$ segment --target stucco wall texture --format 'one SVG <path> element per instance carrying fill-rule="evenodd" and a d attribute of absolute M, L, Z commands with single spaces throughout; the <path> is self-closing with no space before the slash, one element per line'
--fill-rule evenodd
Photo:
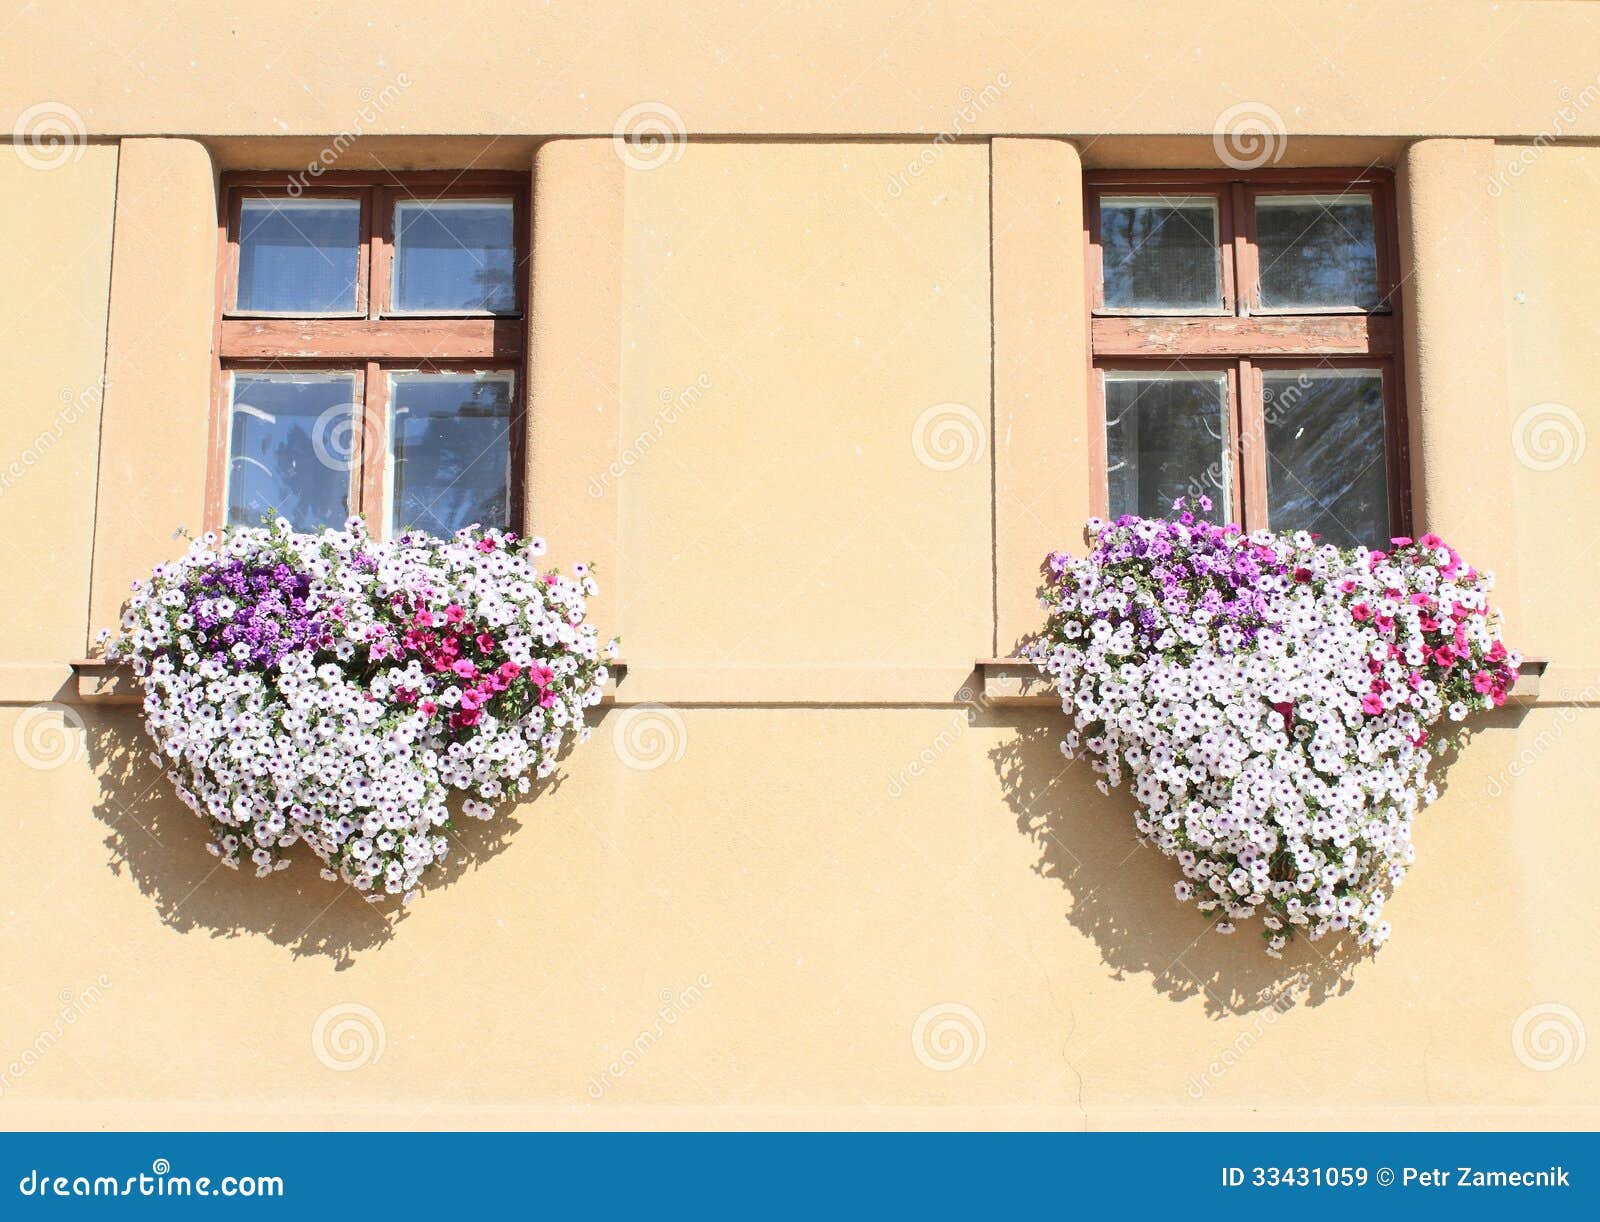
<path fill-rule="evenodd" d="M 445 19 L 420 6 L 251 7 L 221 18 L 195 6 L 39 6 L 0 34 L 0 118 L 49 101 L 82 121 L 64 155 L 0 146 L 0 465 L 0 554 L 8 571 L 0 636 L 0 1126 L 1335 1126 L 1592 1127 L 1600 1115 L 1600 1058 L 1582 1046 L 1600 1021 L 1600 847 L 1595 455 L 1583 453 L 1600 398 L 1600 246 L 1589 221 L 1600 199 L 1600 15 L 1575 4 L 1327 4 L 1195 6 L 857 6 L 824 19 L 706 5 L 538 11 L 497 3 Z M 1417 828 L 1418 864 L 1392 903 L 1393 942 L 1356 962 L 1304 944 L 1275 964 L 1248 933 L 1221 938 L 1170 899 L 1171 864 L 1136 841 L 1126 796 L 1103 797 L 1059 756 L 1060 713 L 985 703 L 975 660 L 1005 654 L 1029 626 L 1038 553 L 1078 543 L 1088 493 L 1081 175 L 1084 164 L 1217 165 L 1212 124 L 1240 100 L 1262 100 L 1284 119 L 1280 164 L 1386 164 L 1397 172 L 1407 314 L 1404 352 L 1420 520 L 1483 555 L 1502 577 L 1514 640 L 1552 665 L 1543 702 L 1487 716 Z M 264 881 L 221 870 L 152 765 L 133 709 L 79 700 L 71 668 L 133 577 L 200 522 L 214 307 L 216 174 L 315 157 L 371 89 L 408 82 L 340 153 L 340 168 L 507 164 L 533 174 L 528 510 L 561 559 L 599 563 L 601 626 L 622 635 L 630 674 L 552 790 L 461 836 L 452 864 L 402 918 L 388 918 L 301 863 Z M 682 137 L 646 165 L 617 154 L 612 124 L 646 100 L 682 117 Z M 959 139 L 931 140 L 999 72 L 1007 81 Z M 924 461 L 930 411 L 953 423 L 960 462 Z"/>

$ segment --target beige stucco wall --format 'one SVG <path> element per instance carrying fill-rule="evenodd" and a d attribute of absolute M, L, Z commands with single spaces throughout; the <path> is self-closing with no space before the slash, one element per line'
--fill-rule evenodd
<path fill-rule="evenodd" d="M 520 16 L 493 37 L 389 5 L 377 44 L 358 5 L 288 24 L 268 8 L 172 30 L 99 10 L 92 38 L 26 12 L 0 43 L 0 110 L 68 98 L 91 130 L 121 136 L 46 172 L 0 152 L 0 307 L 17 340 L 0 351 L 0 460 L 21 454 L 61 408 L 60 389 L 113 385 L 0 499 L 0 552 L 12 575 L 0 646 L 0 937 L 10 953 L 0 1012 L 0 1125 L 1139 1125 L 1593 1127 L 1600 1057 L 1537 1072 L 1512 1031 L 1537 1006 L 1600 1025 L 1594 710 L 1555 703 L 1487 718 L 1418 828 L 1419 865 L 1393 902 L 1394 940 L 1376 959 L 1344 965 L 1309 947 L 1274 965 L 1248 935 L 1212 936 L 1170 898 L 1171 867 L 1135 841 L 1125 798 L 1103 798 L 1058 756 L 1062 719 L 1048 710 L 972 707 L 975 661 L 1026 629 L 1038 551 L 1077 544 L 1087 491 L 1080 165 L 1216 163 L 1209 129 L 1223 107 L 1253 96 L 1276 104 L 1290 133 L 1284 165 L 1380 159 L 1400 171 L 1415 324 L 1407 339 L 1428 512 L 1507 561 L 1520 644 L 1574 675 L 1596 671 L 1593 455 L 1579 455 L 1595 413 L 1600 149 L 1489 141 L 1549 129 L 1560 88 L 1594 71 L 1594 18 L 1570 4 L 1307 8 L 1298 25 L 1333 30 L 1315 64 L 1278 10 L 1241 5 L 1230 23 L 1178 4 L 1144 19 L 1065 6 L 938 21 L 871 5 L 829 27 L 783 14 Z M 67 662 L 108 612 L 117 590 L 192 515 L 203 485 L 215 168 L 301 163 L 372 89 L 402 72 L 410 79 L 340 164 L 523 166 L 534 174 L 528 506 L 562 558 L 600 561 L 603 624 L 622 633 L 631 673 L 556 789 L 463 837 L 448 876 L 395 921 L 297 867 L 263 882 L 221 870 L 150 766 L 131 711 L 66 702 Z M 648 97 L 678 109 L 695 138 L 648 167 L 619 158 L 608 137 L 617 112 Z M 958 141 L 777 139 L 793 132 L 932 133 L 1000 71 L 1009 80 Z M 913 1043 L 930 1014 L 982 1033 L 982 1055 L 942 1072 Z M 1554 401 L 1565 433 L 1530 435 L 1525 409 Z M 1435 75 L 1396 71 L 1394 57 L 1425 40 Z M 953 403 L 953 427 L 917 440 L 923 413 Z M 1391 136 L 1457 134 L 1409 151 Z"/>
<path fill-rule="evenodd" d="M 0 688 L 7 673 L 36 683 L 67 680 L 64 661 L 81 653 L 88 604 L 106 341 L 107 304 L 118 149 L 98 144 L 54 157 L 0 146 L 0 298 L 6 336 L 0 368 L 0 562 L 11 576 L 0 626 Z"/>
<path fill-rule="evenodd" d="M 1271 106 L 1293 135 L 1535 134 L 1550 128 L 1553 111 L 1596 79 L 1594 16 L 1582 0 L 1227 0 L 1204 4 L 1176 0 L 1112 6 L 1096 0 L 1010 0 L 930 6 L 918 0 L 848 4 L 820 19 L 811 7 L 748 6 L 717 0 L 596 6 L 578 1 L 536 6 L 505 0 L 474 5 L 466 17 L 419 0 L 362 0 L 285 14 L 279 4 L 219 7 L 194 1 L 123 6 L 68 0 L 17 13 L 0 48 L 0 114 L 49 99 L 74 107 L 92 133 L 326 135 L 353 128 L 370 135 L 609 134 L 623 111 L 646 101 L 670 108 L 692 132 L 712 134 L 933 134 L 956 125 L 981 134 L 1210 132 L 1219 115 L 1238 104 Z M 963 121 L 961 109 L 1005 76 L 1004 100 Z M 1600 135 L 1600 109 L 1589 107 L 1572 124 L 1568 135 Z"/>
<path fill-rule="evenodd" d="M 116 624 L 130 581 L 172 553 L 181 530 L 191 536 L 205 529 L 206 449 L 216 443 L 210 434 L 217 239 L 215 177 L 208 151 L 193 140 L 156 138 L 123 140 L 114 225 L 115 249 L 110 280 L 104 416 L 102 421 L 89 638 Z"/>
<path fill-rule="evenodd" d="M 1508 361 L 1508 396 L 1499 440 L 1514 460 L 1505 466 L 1516 490 L 1521 615 L 1531 638 L 1553 657 L 1600 668 L 1600 646 L 1594 627 L 1600 608 L 1600 552 L 1596 548 L 1597 471 L 1600 467 L 1600 360 L 1600 246 L 1589 216 L 1600 188 L 1600 149 L 1508 144 L 1497 148 L 1492 189 L 1497 205 L 1503 255 L 1499 297 Z"/>
<path fill-rule="evenodd" d="M 612 745 L 625 709 L 607 712 L 561 788 L 491 829 L 465 829 L 470 858 L 391 930 L 367 906 L 298 867 L 263 883 L 220 870 L 148 767 L 138 762 L 108 797 L 76 762 L 42 775 L 5 760 L 0 888 L 7 941 L 17 946 L 0 1036 L 10 1056 L 55 1037 L 0 1099 L 4 1125 L 357 1123 L 367 1125 L 1379 1125 L 1539 1126 L 1593 1123 L 1594 1061 L 1540 1074 L 1517 1059 L 1510 1028 L 1527 1007 L 1554 1001 L 1590 1016 L 1600 1004 L 1595 982 L 1589 753 L 1600 749 L 1595 719 L 1546 710 L 1481 735 L 1418 830 L 1420 863 L 1391 906 L 1397 935 L 1381 956 L 1342 974 L 1311 952 L 1274 966 L 1248 936 L 1203 936 L 1196 914 L 1171 902 L 1168 863 L 1134 844 L 1124 803 L 1096 795 L 1080 771 L 1062 777 L 1053 716 L 984 717 L 971 728 L 957 709 L 678 710 L 670 731 L 681 756 L 648 771 L 626 767 Z M 912 1034 L 920 1015 L 937 1006 L 964 1006 L 983 1029 L 983 1055 L 961 1069 L 937 1072 L 917 1058 Z M 356 1008 L 382 1055 L 349 1073 L 328 1069 L 312 1041 L 319 1015 Z M 133 719 L 89 715 L 93 749 L 140 756 Z M 1503 787 L 1510 756 L 1545 733 L 1549 744 L 1520 786 Z M 97 991 L 62 1027 L 60 992 Z M 1287 989 L 1281 1014 L 1263 1000 Z"/>
<path fill-rule="evenodd" d="M 1398 184 L 1405 335 L 1403 365 L 1411 433 L 1411 461 L 1416 530 L 1436 532 L 1497 577 L 1497 599 L 1509 626 L 1520 627 L 1517 507 L 1506 452 L 1508 397 L 1502 311 L 1494 290 L 1501 278 L 1502 257 L 1496 202 L 1487 190 L 1494 171 L 1495 143 L 1487 139 L 1427 139 L 1412 144 L 1403 156 Z"/>
<path fill-rule="evenodd" d="M 991 638 L 988 148 L 973 144 L 944 147 L 911 186 L 893 187 L 926 146 L 894 144 L 695 144 L 675 162 L 629 175 L 624 230 L 624 322 L 621 366 L 622 442 L 638 461 L 619 478 L 618 622 L 635 683 L 658 698 L 733 696 L 832 701 L 845 683 L 868 697 L 949 700 Z"/>

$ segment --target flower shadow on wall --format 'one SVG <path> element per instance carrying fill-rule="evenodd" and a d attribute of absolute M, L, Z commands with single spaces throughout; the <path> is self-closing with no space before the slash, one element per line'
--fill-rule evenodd
<path fill-rule="evenodd" d="M 1052 616 L 1042 633 L 1019 650 L 1053 678 L 1074 728 L 1058 744 L 1059 720 L 1036 721 L 992 754 L 1021 828 L 1042 843 L 1040 872 L 1062 878 L 1075 897 L 1069 919 L 1092 934 L 1116 972 L 1143 971 L 1179 1000 L 1203 991 L 1213 1013 L 1236 1013 L 1303 999 L 1313 1004 L 1350 989 L 1357 962 L 1389 937 L 1382 907 L 1415 858 L 1411 824 L 1435 799 L 1466 730 L 1435 728 L 1479 711 L 1501 723 L 1521 715 L 1502 708 L 1520 657 L 1503 646 L 1486 596 L 1493 583 L 1435 536 L 1395 539 L 1394 550 L 1339 550 L 1302 531 L 1290 536 L 1208 524 L 1180 500 L 1171 519 L 1091 520 L 1089 558 L 1053 555 L 1042 594 Z M 1132 812 L 1139 840 L 1114 832 L 1128 816 Z"/>
<path fill-rule="evenodd" d="M 584 565 L 570 578 L 538 566 L 544 540 L 473 526 L 446 538 L 410 531 L 375 541 L 356 517 L 342 529 L 298 534 L 285 518 L 269 518 L 263 527 L 232 527 L 196 538 L 180 560 L 156 566 L 149 581 L 136 583 L 105 656 L 130 664 L 143 690 L 143 728 L 155 750 L 141 757 L 114 736 L 95 738 L 104 817 L 119 831 L 125 861 L 149 846 L 122 824 L 130 819 L 157 849 L 167 849 L 168 803 L 146 803 L 168 781 L 192 828 L 209 837 L 210 864 L 188 858 L 175 880 L 153 861 L 140 875 L 141 888 L 158 895 L 169 923 L 187 924 L 221 870 L 223 892 L 271 882 L 310 852 L 323 890 L 271 890 L 267 906 L 243 908 L 275 940 L 348 960 L 356 942 L 386 939 L 405 905 L 466 850 L 504 847 L 505 831 L 463 840 L 466 825 L 493 820 L 497 808 L 549 779 L 572 744 L 587 738 L 584 711 L 600 702 L 607 676 L 596 629 L 585 620 L 585 598 L 597 590 Z M 345 895 L 372 900 L 368 922 L 344 921 L 326 945 L 318 931 Z M 217 910 L 211 925 L 232 931 L 238 919 Z"/>
<path fill-rule="evenodd" d="M 1064 726 L 1060 713 L 1048 712 L 1017 725 L 1016 734 L 989 753 L 1019 829 L 1039 846 L 1038 874 L 1059 882 L 1070 898 L 1066 919 L 1095 942 L 1103 961 L 1116 980 L 1148 975 L 1153 988 L 1180 1002 L 1203 994 L 1208 1015 L 1217 1018 L 1285 1006 L 1285 993 L 1313 1006 L 1352 988 L 1355 958 L 1341 945 L 1297 940 L 1281 960 L 1265 957 L 1253 929 L 1222 937 L 1212 931 L 1213 921 L 1171 897 L 1176 870 L 1153 846 L 1141 841 L 1132 825 L 1133 800 L 1123 791 L 1102 796 L 1086 763 L 1064 760 L 1059 748 Z"/>
<path fill-rule="evenodd" d="M 261 936 L 301 957 L 318 956 L 333 959 L 338 970 L 351 966 L 357 953 L 377 949 L 394 937 L 409 911 L 396 904 L 372 905 L 346 883 L 331 884 L 318 877 L 318 861 L 303 846 L 291 852 L 292 868 L 261 878 L 242 878 L 209 854 L 193 814 L 175 797 L 161 770 L 152 763 L 137 709 L 85 712 L 86 742 L 101 793 L 92 811 L 106 826 L 111 872 L 128 878 L 153 902 L 162 921 L 179 932 L 204 931 L 215 937 Z M 451 854 L 429 875 L 429 889 L 447 888 L 504 851 L 520 828 L 521 803 L 503 806 L 492 820 L 460 819 L 451 831 Z M 563 772 L 543 781 L 523 802 L 553 793 L 563 782 Z"/>
<path fill-rule="evenodd" d="M 1014 735 L 989 753 L 1019 829 L 1039 846 L 1037 873 L 1060 883 L 1070 899 L 1066 920 L 1094 940 L 1105 964 L 1116 979 L 1147 975 L 1153 988 L 1180 1002 L 1203 994 L 1209 1016 L 1220 1018 L 1298 1003 L 1314 1006 L 1351 990 L 1367 957 L 1349 937 L 1312 943 L 1301 937 L 1291 942 L 1280 960 L 1263 956 L 1257 928 L 1246 926 L 1228 937 L 1213 932 L 1214 921 L 1172 897 L 1177 868 L 1152 845 L 1140 839 L 1131 823 L 1136 801 L 1122 790 L 1102 795 L 1086 762 L 1065 760 L 1060 752 L 1063 716 L 1054 710 L 994 723 L 1017 727 Z M 1515 730 L 1527 710 L 1509 707 L 1476 716 L 1479 730 Z M 1435 776 L 1442 801 L 1427 813 L 1433 819 L 1449 821 L 1448 780 L 1454 753 L 1447 753 L 1437 761 Z M 1404 913 L 1405 888 L 1394 900 Z M 1426 858 L 1416 868 L 1429 869 Z"/>

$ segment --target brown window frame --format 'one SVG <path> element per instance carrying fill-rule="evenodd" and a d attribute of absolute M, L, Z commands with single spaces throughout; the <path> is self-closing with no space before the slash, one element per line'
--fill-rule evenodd
<path fill-rule="evenodd" d="M 360 450 L 351 471 L 351 511 L 365 517 L 374 536 L 386 532 L 391 509 L 385 498 L 392 455 L 389 436 L 390 373 L 512 374 L 508 528 L 522 530 L 526 435 L 526 316 L 529 287 L 530 175 L 514 171 L 333 172 L 308 185 L 292 184 L 284 172 L 224 172 L 219 192 L 218 248 L 211 420 L 208 440 L 205 515 L 208 530 L 226 524 L 232 372 L 353 372 L 361 405 Z M 240 217 L 243 199 L 355 198 L 361 202 L 361 244 L 358 258 L 357 311 L 311 314 L 237 310 Z M 390 308 L 396 203 L 486 198 L 509 199 L 513 208 L 515 309 L 497 312 L 393 312 Z"/>
<path fill-rule="evenodd" d="M 1090 361 L 1089 380 L 1091 504 L 1100 517 L 1109 513 L 1104 372 L 1228 371 L 1228 445 L 1231 464 L 1229 519 L 1253 530 L 1269 526 L 1262 372 L 1276 369 L 1371 368 L 1382 374 L 1391 534 L 1410 535 L 1413 513 L 1401 346 L 1400 269 L 1393 175 L 1388 170 L 1368 169 L 1140 171 L 1091 171 L 1085 174 L 1085 231 Z M 1379 303 L 1371 309 L 1333 307 L 1290 311 L 1261 308 L 1255 202 L 1265 195 L 1348 193 L 1369 195 L 1372 199 Z M 1135 311 L 1105 308 L 1099 204 L 1103 196 L 1133 193 L 1217 197 L 1220 308 Z"/>

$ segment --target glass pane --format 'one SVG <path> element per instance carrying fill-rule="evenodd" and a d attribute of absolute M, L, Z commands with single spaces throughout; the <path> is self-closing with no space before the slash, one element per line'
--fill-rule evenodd
<path fill-rule="evenodd" d="M 248 199 L 241 201 L 237 309 L 281 313 L 348 313 L 356 310 L 360 243 L 360 202 L 356 200 Z"/>
<path fill-rule="evenodd" d="M 359 418 L 357 382 L 354 374 L 233 374 L 228 478 L 228 523 L 255 526 L 269 510 L 277 510 L 298 529 L 312 530 L 341 525 L 349 513 L 350 468 L 359 460 L 355 423 Z"/>
<path fill-rule="evenodd" d="M 1386 545 L 1390 532 L 1382 375 L 1377 370 L 1313 370 L 1264 373 L 1263 380 L 1267 448 L 1269 519 L 1273 529 L 1309 530 L 1342 547 Z"/>
<path fill-rule="evenodd" d="M 1180 496 L 1210 495 L 1218 506 L 1213 520 L 1226 520 L 1230 464 L 1227 445 L 1227 381 L 1223 373 L 1105 373 L 1105 378 L 1107 462 L 1110 512 L 1113 517 L 1126 513 L 1155 517 L 1169 516 L 1173 502 Z"/>
<path fill-rule="evenodd" d="M 1339 307 L 1369 309 L 1378 305 L 1377 266 L 1373 211 L 1370 196 L 1348 194 L 1325 196 L 1261 196 L 1256 199 L 1256 224 L 1260 271 L 1260 295 L 1262 308 L 1278 309 Z"/>
<path fill-rule="evenodd" d="M 513 207 L 509 201 L 445 201 L 432 203 L 404 203 L 396 204 L 393 308 L 400 311 L 503 312 L 515 310 Z"/>
<path fill-rule="evenodd" d="M 391 417 L 393 453 L 392 518 L 394 530 L 417 529 L 444 536 L 471 524 L 504 528 L 510 524 L 510 438 L 512 381 L 511 374 L 403 374 L 393 376 Z"/>
<path fill-rule="evenodd" d="M 1104 307 L 1112 309 L 1220 309 L 1222 304 L 1218 239 L 1218 203 L 1209 196 L 1154 196 L 1150 197 L 1103 197 L 1100 206 Z"/>

